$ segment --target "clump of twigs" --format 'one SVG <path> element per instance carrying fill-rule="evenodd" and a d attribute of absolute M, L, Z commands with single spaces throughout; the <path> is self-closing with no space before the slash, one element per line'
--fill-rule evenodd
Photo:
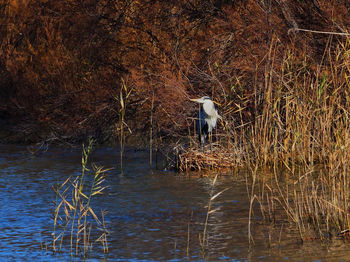
<path fill-rule="evenodd" d="M 105 169 L 92 164 L 92 169 L 88 169 L 88 163 L 89 157 L 92 151 L 93 144 L 93 140 L 89 138 L 88 147 L 83 146 L 82 159 L 82 173 L 76 177 L 69 177 L 62 183 L 53 188 L 56 195 L 55 202 L 53 229 L 52 237 L 53 235 L 52 247 L 55 252 L 62 252 L 68 244 L 71 255 L 87 257 L 89 251 L 91 252 L 94 243 L 100 242 L 103 248 L 103 253 L 108 253 L 108 246 L 107 239 L 108 233 L 104 218 L 106 212 L 103 210 L 100 217 L 96 214 L 91 205 L 93 197 L 103 193 L 106 188 L 103 184 L 105 180 L 105 173 L 110 169 Z M 103 232 L 96 235 L 96 232 Z"/>
<path fill-rule="evenodd" d="M 207 144 L 204 148 L 197 146 L 190 147 L 186 149 L 178 150 L 177 160 L 177 166 L 178 170 L 182 172 L 186 171 L 195 170 L 221 169 L 228 169 L 236 167 L 242 165 L 242 152 L 239 150 L 234 150 L 223 147 L 216 143 L 211 144 Z"/>

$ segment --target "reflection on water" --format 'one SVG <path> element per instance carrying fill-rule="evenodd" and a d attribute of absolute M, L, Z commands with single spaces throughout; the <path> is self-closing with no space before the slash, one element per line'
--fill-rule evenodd
<path fill-rule="evenodd" d="M 288 224 L 271 226 L 265 224 L 260 220 L 258 209 L 255 213 L 253 229 L 254 244 L 249 250 L 247 234 L 248 201 L 245 182 L 233 176 L 223 176 L 218 179 L 215 188 L 216 193 L 228 187 L 230 188 L 215 200 L 212 209 L 219 209 L 210 215 L 208 227 L 208 246 L 204 255 L 199 244 L 199 236 L 203 231 L 212 180 L 204 177 L 179 175 L 149 169 L 147 152 L 128 150 L 125 155 L 125 164 L 124 175 L 120 175 L 118 163 L 119 159 L 118 148 L 100 148 L 93 155 L 93 161 L 107 167 L 116 167 L 108 174 L 107 181 L 109 187 L 107 193 L 93 203 L 95 210 L 109 210 L 105 218 L 110 232 L 108 239 L 110 253 L 106 257 L 97 243 L 90 260 L 127 261 L 147 260 L 152 261 L 194 261 L 198 260 L 223 261 L 308 261 L 312 260 L 329 261 L 347 260 L 350 254 L 347 243 L 336 241 L 326 246 L 314 241 L 299 245 L 297 233 L 288 229 Z M 52 223 L 50 211 L 54 206 L 52 202 L 54 194 L 50 186 L 63 181 L 69 176 L 79 174 L 81 157 L 80 149 L 70 150 L 59 148 L 52 148 L 47 152 L 35 157 L 31 156 L 25 147 L 0 145 L 0 198 L 2 203 L 0 210 L 0 260 L 40 261 L 69 260 L 69 255 L 55 254 L 40 247 L 51 242 Z"/>

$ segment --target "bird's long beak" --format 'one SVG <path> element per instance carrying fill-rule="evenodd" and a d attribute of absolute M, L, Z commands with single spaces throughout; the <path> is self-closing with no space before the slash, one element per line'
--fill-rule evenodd
<path fill-rule="evenodd" d="M 198 99 L 190 99 L 190 101 L 195 102 L 199 103 L 198 102 Z"/>

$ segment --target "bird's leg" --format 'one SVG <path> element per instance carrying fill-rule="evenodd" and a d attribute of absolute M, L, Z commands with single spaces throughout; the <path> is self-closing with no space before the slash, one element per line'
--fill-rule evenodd
<path fill-rule="evenodd" d="M 198 104 L 198 110 L 197 119 L 199 126 L 199 131 L 198 133 L 200 146 L 202 143 L 202 125 L 200 117 L 201 106 L 202 105 Z"/>
<path fill-rule="evenodd" d="M 201 135 L 201 144 L 203 152 L 204 154 L 205 152 L 205 146 L 206 136 L 205 135 Z"/>
<path fill-rule="evenodd" d="M 210 152 L 211 150 L 212 152 L 212 132 L 209 132 L 208 136 L 209 135 Z"/>

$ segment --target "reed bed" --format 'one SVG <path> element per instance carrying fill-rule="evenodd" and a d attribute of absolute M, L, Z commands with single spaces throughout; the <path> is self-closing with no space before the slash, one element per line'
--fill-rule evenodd
<path fill-rule="evenodd" d="M 271 214 L 271 208 L 272 196 L 284 210 L 289 220 L 297 226 L 302 240 L 308 239 L 310 234 L 315 234 L 317 238 L 326 239 L 350 227 L 349 205 L 350 187 L 349 160 L 350 162 L 350 120 L 349 115 L 350 103 L 350 82 L 348 78 L 350 72 L 349 39 L 336 45 L 334 50 L 328 48 L 324 53 L 324 59 L 317 69 L 313 74 L 308 66 L 307 59 L 298 63 L 292 52 L 286 52 L 280 72 L 276 72 L 269 66 L 266 82 L 266 92 L 261 117 L 256 120 L 255 125 L 251 127 L 250 152 L 254 152 L 254 157 L 247 157 L 250 166 L 263 167 L 268 167 L 270 171 L 269 179 L 258 177 L 263 183 L 259 202 L 263 205 L 264 213 Z M 271 65 L 274 62 L 273 50 L 267 55 Z M 272 77 L 277 77 L 277 81 L 272 81 Z M 285 179 L 283 183 L 282 175 Z"/>
<path fill-rule="evenodd" d="M 302 241 L 312 238 L 327 239 L 335 236 L 342 237 L 350 228 L 350 77 L 350 39 L 342 39 L 334 43 L 331 37 L 320 62 L 315 68 L 310 57 L 297 55 L 289 48 L 281 53 L 278 39 L 273 38 L 264 62 L 264 89 L 255 87 L 256 93 L 245 100 L 251 99 L 255 105 L 255 119 L 247 123 L 242 115 L 242 107 L 233 108 L 232 101 L 227 100 L 222 103 L 221 111 L 226 121 L 224 131 L 218 141 L 221 146 L 213 146 L 211 150 L 202 150 L 198 147 L 190 147 L 179 154 L 180 171 L 195 169 L 244 166 L 251 171 L 249 187 L 250 207 L 255 203 L 259 203 L 263 217 L 270 222 L 282 216 L 276 212 L 284 211 L 284 218 L 296 225 Z M 231 114 L 236 109 L 235 119 L 227 119 Z M 258 86 L 258 78 L 254 81 Z M 251 211 L 249 217 L 254 216 Z"/>

